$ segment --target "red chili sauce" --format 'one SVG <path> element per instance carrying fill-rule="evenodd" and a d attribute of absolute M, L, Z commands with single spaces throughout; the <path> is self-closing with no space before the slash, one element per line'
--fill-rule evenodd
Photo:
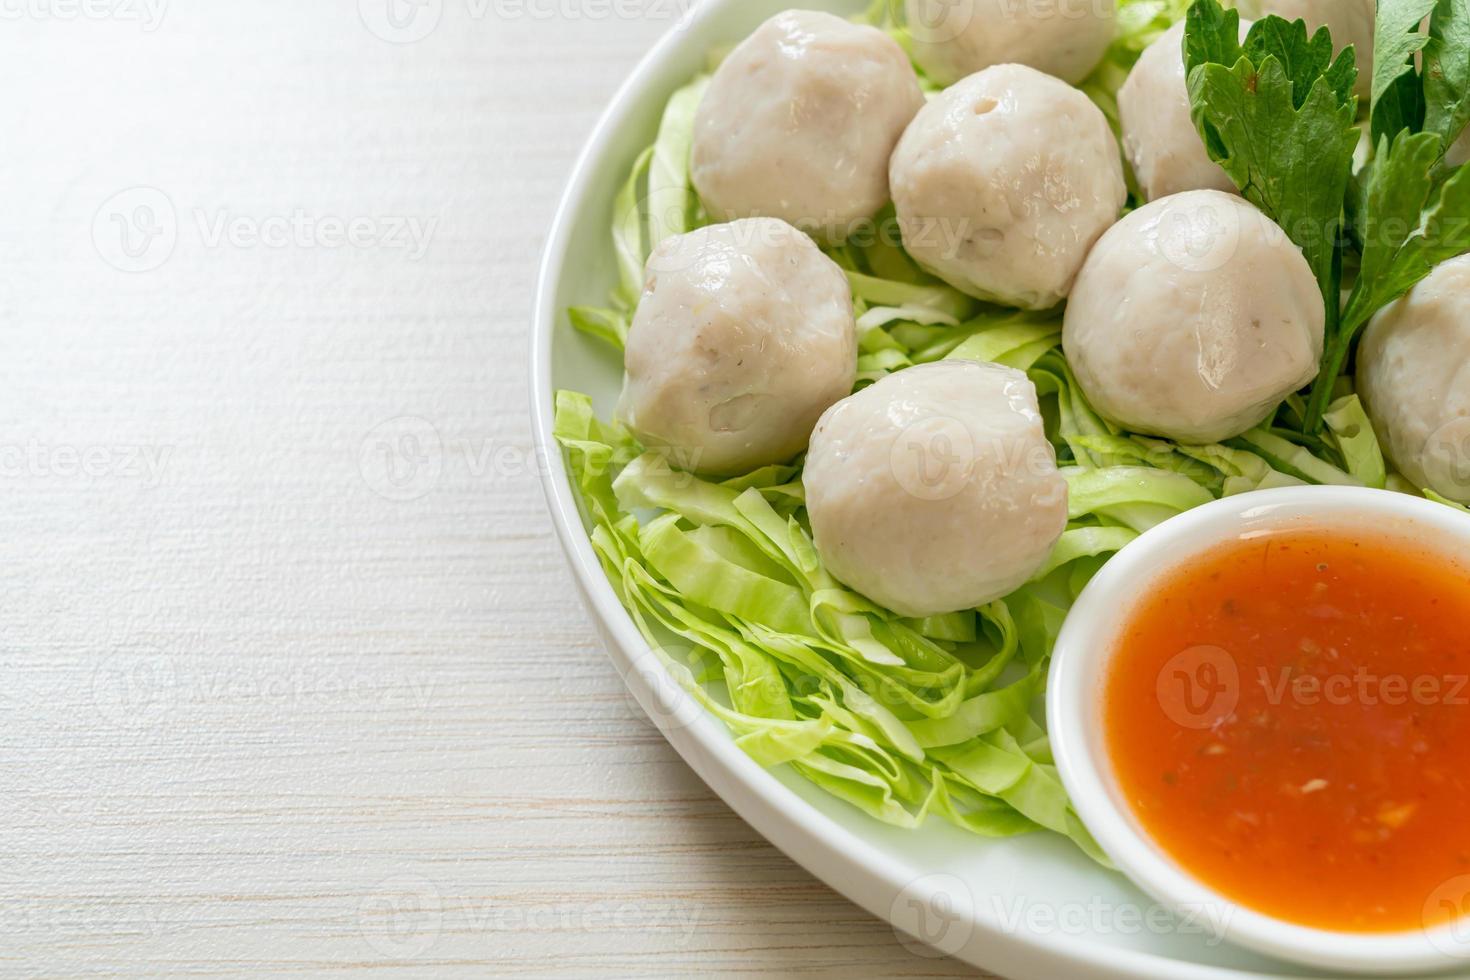
<path fill-rule="evenodd" d="M 1339 931 L 1384 932 L 1424 928 L 1456 918 L 1470 893 L 1470 843 L 1470 575 L 1452 560 L 1365 532 L 1296 531 L 1247 537 L 1172 573 L 1132 614 L 1109 672 L 1104 711 L 1109 757 L 1132 812 L 1149 836 L 1187 872 L 1245 907 L 1300 924 Z"/>

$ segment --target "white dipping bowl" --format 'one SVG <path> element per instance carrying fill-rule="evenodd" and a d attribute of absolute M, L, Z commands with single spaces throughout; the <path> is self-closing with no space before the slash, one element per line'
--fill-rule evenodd
<path fill-rule="evenodd" d="M 1300 530 L 1339 530 L 1395 540 L 1461 561 L 1470 560 L 1470 516 L 1447 506 L 1403 494 L 1360 488 L 1311 486 L 1261 491 L 1224 499 L 1180 515 L 1145 533 L 1111 560 L 1089 584 L 1070 613 L 1055 648 L 1047 697 L 1047 715 L 1057 767 L 1079 815 L 1117 867 L 1159 902 L 1182 915 L 1208 914 L 1222 924 L 1228 940 L 1260 952 L 1322 969 L 1354 973 L 1432 973 L 1470 964 L 1470 922 L 1396 933 L 1343 933 L 1298 925 L 1251 910 L 1223 896 L 1179 865 L 1154 841 L 1133 814 L 1112 767 L 1104 725 L 1104 694 L 1107 675 L 1124 629 L 1153 586 L 1196 559 L 1248 534 Z"/>

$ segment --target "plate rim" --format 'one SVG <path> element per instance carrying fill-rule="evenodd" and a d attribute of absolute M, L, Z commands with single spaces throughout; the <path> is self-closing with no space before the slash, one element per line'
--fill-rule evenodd
<path fill-rule="evenodd" d="M 609 144 L 653 86 L 662 64 L 701 26 L 742 0 L 701 0 L 655 42 L 615 92 L 579 152 L 555 210 L 536 281 L 529 363 L 532 436 L 538 474 L 559 542 L 610 660 L 664 738 L 714 792 L 767 841 L 854 904 L 899 930 L 878 895 L 913 894 L 915 881 L 898 862 L 810 805 L 734 745 L 726 730 L 665 672 L 657 689 L 635 661 L 647 644 L 613 590 L 590 543 L 560 447 L 553 435 L 555 387 L 552 378 L 552 341 L 564 319 L 555 301 L 575 222 L 595 168 Z M 1068 936 L 1006 929 L 996 916 L 973 906 L 966 910 L 974 931 L 963 947 L 949 955 L 970 965 L 1020 979 L 1050 980 L 1064 968 L 1068 977 L 1197 980 L 1284 977 L 1174 959 L 1160 954 L 1104 945 Z M 648 711 L 648 705 L 673 697 L 672 711 Z M 915 898 L 934 901 L 939 891 L 930 887 Z M 671 715 L 692 723 L 669 724 Z"/>

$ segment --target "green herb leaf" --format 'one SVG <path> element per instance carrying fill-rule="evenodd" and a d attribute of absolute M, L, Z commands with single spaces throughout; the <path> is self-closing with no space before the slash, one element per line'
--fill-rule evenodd
<path fill-rule="evenodd" d="M 1242 53 L 1239 35 L 1240 16 L 1238 10 L 1225 8 L 1213 1 L 1193 4 L 1187 13 L 1184 40 L 1184 56 L 1187 74 L 1200 64 L 1213 63 L 1229 66 L 1234 65 Z"/>
<path fill-rule="evenodd" d="M 1255 23 L 1243 47 L 1238 41 L 1238 13 L 1223 10 L 1217 0 L 1200 0 L 1189 10 L 1184 46 L 1193 116 L 1211 156 L 1225 169 L 1247 199 L 1274 220 L 1302 250 L 1321 287 L 1331 326 L 1338 306 L 1340 256 L 1338 238 L 1358 134 L 1354 124 L 1357 103 L 1351 92 L 1357 74 L 1350 49 L 1333 59 L 1331 38 L 1324 30 L 1309 38 L 1302 22 L 1289 23 L 1276 16 Z"/>
<path fill-rule="evenodd" d="M 1375 28 L 1374 68 L 1372 90 L 1372 117 L 1371 134 L 1375 144 L 1381 136 L 1393 137 L 1406 128 L 1416 132 L 1421 128 L 1425 109 L 1422 90 L 1414 69 L 1414 56 L 1426 46 L 1429 36 L 1419 32 L 1419 25 L 1436 7 L 1436 0 L 1379 0 Z"/>
<path fill-rule="evenodd" d="M 1354 331 L 1365 324 L 1372 315 L 1428 275 L 1435 265 L 1470 249 L 1470 170 L 1461 170 L 1442 183 L 1435 181 L 1435 166 L 1443 152 L 1443 141 L 1434 133 L 1402 134 L 1391 143 L 1382 140 L 1367 188 L 1362 261 L 1359 278 L 1344 315 L 1343 331 Z"/>
<path fill-rule="evenodd" d="M 1423 92 L 1426 108 L 1423 129 L 1441 136 L 1446 148 L 1454 143 L 1470 122 L 1470 0 L 1439 0 L 1431 21 L 1429 40 L 1424 52 Z"/>
<path fill-rule="evenodd" d="M 1442 139 L 1433 133 L 1404 132 L 1391 142 L 1385 137 L 1379 142 L 1374 164 L 1368 173 L 1358 231 L 1364 248 L 1359 275 L 1336 331 L 1329 331 L 1322 369 L 1310 399 L 1306 422 L 1307 432 L 1316 430 L 1333 395 L 1333 388 L 1359 332 L 1378 310 L 1397 299 L 1430 273 L 1437 264 L 1470 250 L 1470 167 L 1459 169 L 1446 180 L 1437 178 L 1437 167 L 1444 151 Z"/>
<path fill-rule="evenodd" d="M 1281 61 L 1285 74 L 1292 81 L 1294 106 L 1299 110 L 1303 107 L 1319 79 L 1324 80 L 1340 104 L 1345 104 L 1352 94 L 1357 78 L 1356 62 L 1351 51 L 1346 50 L 1334 58 L 1334 45 L 1328 30 L 1324 28 L 1309 36 L 1303 21 L 1289 22 L 1281 17 L 1265 17 L 1253 27 L 1243 46 L 1243 53 L 1253 64 L 1262 65 L 1268 57 Z"/>

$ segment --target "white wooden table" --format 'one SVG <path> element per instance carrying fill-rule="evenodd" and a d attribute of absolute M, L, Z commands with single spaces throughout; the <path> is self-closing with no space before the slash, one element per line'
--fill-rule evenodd
<path fill-rule="evenodd" d="M 575 153 L 615 86 L 687 0 L 396 0 L 399 19 L 387 21 L 387 0 L 10 0 L 0 8 L 0 644 L 0 976 L 418 973 L 422 974 L 960 976 L 962 967 L 909 953 L 887 928 L 827 890 L 752 833 L 687 770 L 638 713 L 594 641 L 549 529 L 530 456 L 524 379 L 531 285 L 546 226 Z"/>

